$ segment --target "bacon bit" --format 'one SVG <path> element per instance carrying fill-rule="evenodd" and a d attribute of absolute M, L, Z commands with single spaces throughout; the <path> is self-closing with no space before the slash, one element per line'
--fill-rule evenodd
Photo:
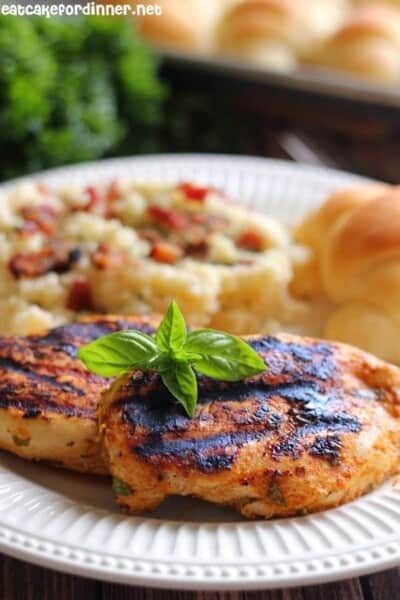
<path fill-rule="evenodd" d="M 54 233 L 57 223 L 57 219 L 58 215 L 56 210 L 51 206 L 47 204 L 42 204 L 38 205 L 28 206 L 23 207 L 21 213 L 25 220 L 25 223 L 22 229 L 25 233 L 41 230 L 44 234 L 50 235 Z M 37 227 L 34 228 L 27 223 L 33 224 Z"/>
<path fill-rule="evenodd" d="M 85 278 L 81 278 L 74 281 L 69 291 L 68 296 L 66 302 L 66 307 L 71 310 L 76 311 L 94 311 L 94 304 L 92 292 L 89 282 Z"/>
<path fill-rule="evenodd" d="M 198 214 L 193 214 L 191 217 L 191 221 L 193 224 L 204 225 L 207 223 L 207 215 L 206 215 L 202 213 L 196 213 Z"/>
<path fill-rule="evenodd" d="M 109 196 L 109 191 L 104 195 L 100 193 L 98 189 L 92 186 L 86 187 L 86 192 L 89 197 L 89 200 L 85 210 L 99 216 L 107 218 L 111 218 L 115 216 L 115 214 L 111 206 L 113 200 Z"/>
<path fill-rule="evenodd" d="M 176 211 L 169 209 L 165 209 L 157 205 L 152 205 L 148 207 L 148 213 L 150 217 L 156 221 L 161 225 L 173 229 L 181 229 L 187 226 L 188 220 L 186 216 Z"/>
<path fill-rule="evenodd" d="M 210 189 L 209 187 L 204 187 L 195 185 L 188 182 L 183 182 L 178 185 L 178 190 L 184 193 L 187 199 L 199 202 L 204 202 L 208 193 L 209 193 Z"/>
<path fill-rule="evenodd" d="M 248 230 L 243 232 L 236 242 L 236 245 L 240 248 L 255 252 L 260 252 L 263 248 L 263 239 L 260 233 L 254 230 Z"/>
<path fill-rule="evenodd" d="M 219 215 L 215 215 L 198 213 L 198 214 L 191 215 L 191 223 L 198 225 L 203 225 L 206 230 L 210 232 L 217 231 L 223 231 L 227 227 L 229 222 L 227 218 Z"/>
<path fill-rule="evenodd" d="M 162 234 L 154 229 L 149 228 L 145 228 L 139 231 L 138 232 L 140 238 L 149 242 L 152 244 L 163 240 Z"/>
<path fill-rule="evenodd" d="M 110 247 L 108 244 L 103 243 L 98 246 L 96 251 L 92 253 L 91 258 L 92 264 L 97 268 L 101 270 L 116 269 L 121 267 L 129 262 L 129 255 L 125 252 L 119 249 Z"/>
<path fill-rule="evenodd" d="M 208 215 L 206 224 L 209 231 L 214 232 L 218 232 L 226 230 L 226 229 L 229 224 L 229 222 L 227 218 L 222 216 L 216 215 Z"/>
<path fill-rule="evenodd" d="M 31 278 L 38 277 L 50 272 L 64 273 L 68 271 L 73 264 L 79 260 L 80 256 L 80 251 L 77 247 L 72 249 L 64 244 L 60 243 L 54 243 L 37 252 L 21 253 L 14 255 L 9 262 L 9 268 L 15 278 L 26 277 Z"/>
<path fill-rule="evenodd" d="M 36 183 L 36 188 L 40 194 L 46 195 L 49 193 L 50 189 L 50 187 L 45 182 L 41 181 L 40 181 Z"/>
<path fill-rule="evenodd" d="M 89 198 L 89 200 L 88 204 L 89 210 L 95 206 L 100 200 L 100 195 L 97 189 L 93 186 L 88 186 L 85 191 Z"/>
<path fill-rule="evenodd" d="M 202 240 L 195 243 L 190 243 L 185 246 L 185 254 L 188 256 L 192 256 L 200 258 L 200 257 L 204 257 L 207 253 L 208 249 L 208 245 L 206 241 Z"/>
<path fill-rule="evenodd" d="M 25 221 L 22 226 L 18 229 L 18 234 L 22 236 L 28 236 L 38 232 L 39 228 L 37 224 L 31 221 Z"/>
<path fill-rule="evenodd" d="M 177 246 L 173 244 L 166 242 L 158 242 L 154 244 L 149 256 L 154 260 L 161 263 L 170 264 L 175 264 L 183 255 L 182 250 Z"/>
<path fill-rule="evenodd" d="M 115 180 L 110 183 L 106 195 L 106 197 L 109 202 L 113 202 L 119 199 L 120 198 L 122 193 L 120 187 L 120 182 L 117 180 Z"/>
<path fill-rule="evenodd" d="M 93 186 L 88 186 L 85 191 L 85 192 L 88 197 L 88 202 L 86 206 L 86 211 L 94 213 L 103 216 L 106 211 L 106 204 L 105 200 L 102 196 L 97 188 Z"/>

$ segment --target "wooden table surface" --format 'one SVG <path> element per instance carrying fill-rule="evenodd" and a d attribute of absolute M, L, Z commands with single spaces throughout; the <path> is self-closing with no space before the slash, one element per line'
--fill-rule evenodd
<path fill-rule="evenodd" d="M 196 600 L 337 600 L 400 600 L 400 569 L 338 583 L 319 586 L 281 591 L 218 593 L 220 592 L 204 593 L 154 590 L 104 583 L 60 573 L 32 565 L 0 555 L 0 600 Z"/>

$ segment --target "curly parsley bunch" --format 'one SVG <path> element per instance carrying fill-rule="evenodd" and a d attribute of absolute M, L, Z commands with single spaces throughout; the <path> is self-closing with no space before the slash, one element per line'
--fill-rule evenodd
<path fill-rule="evenodd" d="M 66 19 L 54 19 L 0 16 L 0 144 L 3 150 L 0 172 L 1 177 L 66 163 L 93 159 L 112 153 L 129 139 L 129 149 L 131 153 L 154 150 L 155 133 L 162 116 L 163 87 L 157 79 L 155 59 L 132 30 L 131 22 L 121 19 L 94 17 L 85 17 Z"/>

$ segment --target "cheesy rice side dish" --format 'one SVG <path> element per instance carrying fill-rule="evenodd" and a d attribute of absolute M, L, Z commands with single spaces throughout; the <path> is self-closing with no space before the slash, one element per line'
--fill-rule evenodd
<path fill-rule="evenodd" d="M 171 299 L 175 298 L 192 325 L 227 329 L 235 333 L 273 332 L 298 319 L 305 307 L 290 296 L 288 289 L 292 278 L 294 253 L 289 234 L 281 224 L 271 218 L 234 203 L 218 190 L 187 183 L 172 185 L 147 185 L 124 181 L 116 181 L 98 186 L 51 188 L 42 183 L 28 181 L 0 194 L 0 334 L 30 334 L 74 320 L 80 315 L 92 312 L 127 314 L 163 313 Z"/>

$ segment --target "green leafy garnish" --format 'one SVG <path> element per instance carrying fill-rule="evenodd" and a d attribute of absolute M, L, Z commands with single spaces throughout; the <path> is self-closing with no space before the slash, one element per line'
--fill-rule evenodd
<path fill-rule="evenodd" d="M 92 372 L 104 377 L 111 377 L 125 373 L 135 369 L 145 371 L 158 371 L 164 385 L 183 407 L 190 417 L 194 415 L 198 397 L 198 388 L 195 370 L 214 379 L 232 382 L 241 380 L 264 371 L 266 367 L 264 362 L 256 352 L 243 340 L 227 333 L 210 329 L 200 329 L 188 333 L 184 318 L 177 304 L 172 302 L 154 337 L 136 330 L 120 331 L 100 338 L 80 348 L 77 355 Z"/>
<path fill-rule="evenodd" d="M 133 492 L 132 488 L 127 484 L 121 480 L 117 478 L 113 478 L 113 488 L 115 492 L 117 495 L 128 496 L 132 494 Z"/>
<path fill-rule="evenodd" d="M 164 384 L 173 396 L 182 404 L 189 416 L 193 416 L 195 411 L 198 397 L 198 389 L 196 376 L 192 368 L 188 362 L 181 361 L 171 365 L 170 369 L 166 370 L 160 374 Z"/>
<path fill-rule="evenodd" d="M 193 361 L 194 367 L 203 374 L 215 379 L 222 379 L 228 381 L 237 381 L 245 378 L 252 374 L 258 373 L 265 370 L 265 364 L 256 352 L 250 348 L 248 344 L 241 339 L 223 332 L 210 329 L 200 329 L 189 334 L 185 347 L 185 351 L 193 355 L 199 355 Z"/>
<path fill-rule="evenodd" d="M 168 352 L 170 350 L 178 350 L 182 348 L 186 341 L 187 336 L 186 325 L 182 314 L 178 306 L 175 302 L 172 302 L 168 309 L 165 317 L 161 323 L 156 333 L 155 338 L 157 345 L 160 350 Z"/>
<path fill-rule="evenodd" d="M 154 338 L 142 332 L 134 330 L 128 331 L 119 331 L 100 338 L 89 344 L 81 348 L 78 352 L 78 356 L 85 364 L 89 370 L 104 377 L 111 377 L 119 375 L 132 369 L 141 369 L 145 370 L 152 361 L 159 356 L 159 351 Z"/>
<path fill-rule="evenodd" d="M 30 442 L 30 439 L 28 438 L 22 438 L 16 435 L 13 435 L 12 438 L 14 443 L 18 446 L 25 446 L 23 447 L 29 446 Z"/>
<path fill-rule="evenodd" d="M 287 506 L 287 503 L 284 495 L 281 489 L 277 483 L 273 481 L 270 485 L 268 491 L 268 498 L 273 502 L 279 505 L 283 506 Z"/>

